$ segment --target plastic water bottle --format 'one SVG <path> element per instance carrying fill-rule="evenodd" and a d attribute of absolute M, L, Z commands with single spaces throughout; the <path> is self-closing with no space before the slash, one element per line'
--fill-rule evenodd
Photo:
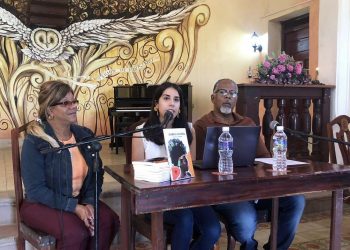
<path fill-rule="evenodd" d="M 229 174 L 233 173 L 233 162 L 232 158 L 233 150 L 233 139 L 230 133 L 229 132 L 229 127 L 222 127 L 222 132 L 220 136 L 219 135 L 218 144 L 219 160 L 218 167 L 219 173 L 225 174 Z"/>
<path fill-rule="evenodd" d="M 277 130 L 273 137 L 273 171 L 286 171 L 287 169 L 287 165 L 286 163 L 287 159 L 286 155 L 287 151 L 287 137 L 285 133 L 284 132 L 284 127 L 282 126 L 277 126 Z"/>

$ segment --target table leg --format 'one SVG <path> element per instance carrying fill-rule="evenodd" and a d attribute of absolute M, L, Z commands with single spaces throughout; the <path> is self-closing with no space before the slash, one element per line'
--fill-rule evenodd
<path fill-rule="evenodd" d="M 152 213 L 152 225 L 151 223 L 152 230 L 151 236 L 152 244 L 152 249 L 155 250 L 162 250 L 164 249 L 164 245 L 163 228 L 163 213 L 161 212 L 154 212 L 156 213 Z"/>
<path fill-rule="evenodd" d="M 110 130 L 110 134 L 113 135 L 114 133 L 113 114 L 112 116 L 111 111 L 110 109 L 112 108 L 109 108 L 108 111 L 109 120 Z M 109 147 L 112 149 L 114 145 L 114 137 L 111 137 L 111 141 L 110 142 Z"/>
<path fill-rule="evenodd" d="M 118 130 L 118 125 L 119 119 L 118 112 L 115 116 L 114 114 L 114 133 L 117 134 L 121 131 Z M 118 143 L 119 138 L 117 137 L 114 138 L 114 142 L 116 149 L 116 154 L 118 154 L 118 150 L 119 142 Z"/>
<path fill-rule="evenodd" d="M 342 228 L 341 230 L 342 224 L 343 204 L 343 191 L 342 189 L 338 189 L 332 192 L 332 200 L 331 221 L 330 242 L 330 250 L 337 250 L 341 249 L 341 238 Z"/>
<path fill-rule="evenodd" d="M 131 194 L 122 184 L 121 191 L 121 224 L 120 228 L 121 244 L 121 249 L 128 249 L 133 250 L 135 249 L 133 232 L 134 232 L 132 220 L 131 201 Z"/>
<path fill-rule="evenodd" d="M 270 242 L 272 250 L 276 250 L 277 248 L 277 241 L 278 223 L 278 214 L 279 202 L 279 198 L 273 198 L 272 201 L 271 221 L 271 242 Z"/>

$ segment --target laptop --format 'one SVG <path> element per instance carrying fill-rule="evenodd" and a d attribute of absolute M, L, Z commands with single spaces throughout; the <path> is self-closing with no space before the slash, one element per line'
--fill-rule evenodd
<path fill-rule="evenodd" d="M 250 166 L 254 165 L 257 147 L 259 140 L 260 130 L 260 126 L 234 126 L 230 128 L 230 133 L 233 138 L 233 161 L 234 167 L 245 166 Z M 217 168 L 219 159 L 218 148 L 218 138 L 222 132 L 222 127 L 208 127 L 207 130 L 203 155 L 203 160 L 195 161 L 193 163 L 194 167 L 200 169 L 212 169 Z"/>

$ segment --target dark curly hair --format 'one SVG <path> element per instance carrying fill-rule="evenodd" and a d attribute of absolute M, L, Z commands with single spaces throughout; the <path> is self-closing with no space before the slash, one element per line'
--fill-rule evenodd
<path fill-rule="evenodd" d="M 173 165 L 176 166 L 178 166 L 178 161 L 181 156 L 185 154 L 186 154 L 186 148 L 182 141 L 181 140 L 176 138 L 177 139 L 172 139 L 167 143 L 170 145 L 168 145 L 170 153 L 170 157 Z"/>

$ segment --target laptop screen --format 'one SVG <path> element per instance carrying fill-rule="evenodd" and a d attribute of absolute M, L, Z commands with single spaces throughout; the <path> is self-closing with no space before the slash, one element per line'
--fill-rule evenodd
<path fill-rule="evenodd" d="M 254 164 L 259 137 L 260 131 L 260 126 L 231 126 L 230 129 L 230 133 L 233 138 L 233 162 L 234 166 L 250 166 Z M 208 169 L 213 168 L 217 168 L 219 158 L 218 149 L 218 139 L 222 131 L 222 127 L 208 127 L 207 130 L 203 155 L 203 161 L 200 168 Z"/>

